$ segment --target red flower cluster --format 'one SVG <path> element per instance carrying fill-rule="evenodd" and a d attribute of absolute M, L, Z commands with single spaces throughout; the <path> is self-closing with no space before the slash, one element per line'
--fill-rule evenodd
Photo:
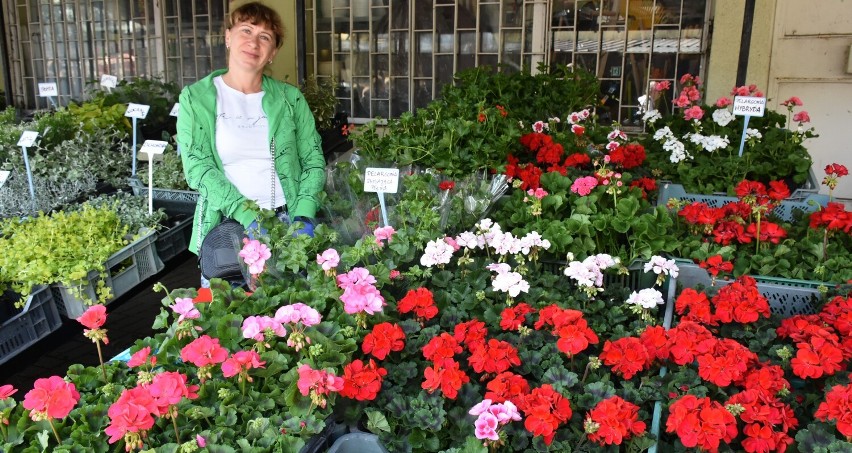
<path fill-rule="evenodd" d="M 717 452 L 721 442 L 730 443 L 737 435 L 737 422 L 733 415 L 724 408 L 721 404 L 706 397 L 700 399 L 693 395 L 685 395 L 673 403 L 669 408 L 670 414 L 666 423 L 666 431 L 670 433 L 676 433 L 685 447 L 697 447 L 704 451 Z"/>
<path fill-rule="evenodd" d="M 612 341 L 607 340 L 604 344 L 603 349 L 599 357 L 604 365 L 610 366 L 614 372 L 620 374 L 626 379 L 630 379 L 637 373 L 649 367 L 654 358 L 650 354 L 641 340 L 635 337 L 625 337 Z"/>
<path fill-rule="evenodd" d="M 850 328 L 852 321 L 852 303 L 849 298 L 837 297 L 824 306 L 821 312 L 816 315 L 798 315 L 785 319 L 776 330 L 776 334 L 781 338 L 789 338 L 796 343 L 797 351 L 796 355 L 791 361 L 793 372 L 796 376 L 803 378 L 819 378 L 823 376 L 832 375 L 847 368 L 844 364 L 852 358 L 852 340 L 849 335 Z"/>
<path fill-rule="evenodd" d="M 757 321 L 761 315 L 767 319 L 770 315 L 769 301 L 758 291 L 756 281 L 750 276 L 741 276 L 728 285 L 721 288 L 718 293 L 710 301 L 704 293 L 700 293 L 690 288 L 685 289 L 678 297 L 675 303 L 675 308 L 678 314 L 685 315 L 686 319 L 707 325 L 717 325 L 717 323 L 751 323 Z"/>
<path fill-rule="evenodd" d="M 521 144 L 532 152 L 536 153 L 536 161 L 540 164 L 547 164 L 551 165 L 559 163 L 564 153 L 564 149 L 561 144 L 554 143 L 551 136 L 542 133 L 535 132 L 524 135 L 520 139 Z"/>
<path fill-rule="evenodd" d="M 343 389 L 339 392 L 342 396 L 360 401 L 367 401 L 375 399 L 381 389 L 383 378 L 387 373 L 387 370 L 377 365 L 375 361 L 371 359 L 366 365 L 360 360 L 356 360 L 344 366 L 344 372 L 343 376 L 344 382 Z"/>
<path fill-rule="evenodd" d="M 619 145 L 615 150 L 611 151 L 609 155 L 611 164 L 612 163 L 619 166 L 624 169 L 630 169 L 640 166 L 645 161 L 646 157 L 645 149 L 641 144 L 635 143 L 625 145 Z"/>
<path fill-rule="evenodd" d="M 457 354 L 462 352 L 462 348 L 459 343 L 454 337 L 444 331 L 438 336 L 431 339 L 423 348 L 423 354 L 426 359 L 433 362 L 438 362 L 444 359 L 451 359 Z"/>
<path fill-rule="evenodd" d="M 506 308 L 501 313 L 501 320 L 500 325 L 501 329 L 508 331 L 517 331 L 521 325 L 525 324 L 526 316 L 527 314 L 536 312 L 536 310 L 525 303 L 522 302 Z"/>
<path fill-rule="evenodd" d="M 518 406 L 522 398 L 530 392 L 530 388 L 526 379 L 521 376 L 508 371 L 504 371 L 493 378 L 486 386 L 486 393 L 484 398 L 491 399 L 493 403 L 502 403 L 506 401 L 510 401 L 517 406 Z"/>
<path fill-rule="evenodd" d="M 733 264 L 729 261 L 725 261 L 721 255 L 716 255 L 709 257 L 704 261 L 700 261 L 699 265 L 702 269 L 706 269 L 711 276 L 716 277 L 721 273 L 731 273 L 733 270 Z"/>
<path fill-rule="evenodd" d="M 634 180 L 630 183 L 630 187 L 637 187 L 641 190 L 643 199 L 647 199 L 648 193 L 656 191 L 658 189 L 656 180 L 652 178 L 647 177 L 644 177 Z"/>
<path fill-rule="evenodd" d="M 697 356 L 707 351 L 714 340 L 714 336 L 707 328 L 700 324 L 690 321 L 683 321 L 668 331 L 670 359 L 678 365 L 686 365 L 695 361 Z"/>
<path fill-rule="evenodd" d="M 643 435 L 646 429 L 646 424 L 639 420 L 638 406 L 617 396 L 613 396 L 599 402 L 588 414 L 586 418 L 587 435 L 590 440 L 600 445 L 621 445 L 623 441 L 629 439 L 634 435 Z"/>
<path fill-rule="evenodd" d="M 846 437 L 848 441 L 852 441 L 852 383 L 844 386 L 835 386 L 827 393 L 825 401 L 819 405 L 814 415 L 818 419 L 825 421 L 835 421 L 838 431 Z"/>
<path fill-rule="evenodd" d="M 447 191 L 452 190 L 455 186 L 455 182 L 447 180 L 440 182 L 438 186 L 440 191 Z"/>
<path fill-rule="evenodd" d="M 448 399 L 454 399 L 458 396 L 458 391 L 465 383 L 469 382 L 469 377 L 460 368 L 459 363 L 452 359 L 445 359 L 434 363 L 432 367 L 427 367 L 424 372 L 425 381 L 422 383 L 421 387 L 431 393 L 439 388 Z"/>
<path fill-rule="evenodd" d="M 505 174 L 509 179 L 519 178 L 522 182 L 520 188 L 521 190 L 536 189 L 540 187 L 540 178 L 543 172 L 540 168 L 533 164 L 529 163 L 523 164 L 519 164 L 519 160 L 512 155 L 508 155 L 507 158 L 508 163 L 506 164 Z"/>
<path fill-rule="evenodd" d="M 399 325 L 386 322 L 375 325 L 370 333 L 366 335 L 362 343 L 362 351 L 366 354 L 371 354 L 379 360 L 384 360 L 391 351 L 400 351 L 404 349 L 405 341 L 405 334 Z"/>
<path fill-rule="evenodd" d="M 417 317 L 425 320 L 429 320 L 438 314 L 438 308 L 435 306 L 432 292 L 424 287 L 409 291 L 403 298 L 398 301 L 397 310 L 402 314 L 408 313 L 413 311 Z"/>
<path fill-rule="evenodd" d="M 829 231 L 843 231 L 847 233 L 852 233 L 852 213 L 846 211 L 844 203 L 830 202 L 825 207 L 810 214 L 810 228 L 815 229 L 822 227 Z"/>
<path fill-rule="evenodd" d="M 750 366 L 758 361 L 757 355 L 735 340 L 724 338 L 708 342 L 703 346 L 709 346 L 706 352 L 698 356 L 698 373 L 701 378 L 718 386 L 724 387 L 743 379 Z"/>
<path fill-rule="evenodd" d="M 458 343 L 465 346 L 468 352 L 472 352 L 476 349 L 484 345 L 488 334 L 486 326 L 484 322 L 475 319 L 470 321 L 462 323 L 456 325 L 453 336 Z"/>
<path fill-rule="evenodd" d="M 545 384 L 539 388 L 533 389 L 532 392 L 523 397 L 517 406 L 525 413 L 524 427 L 535 436 L 542 436 L 546 445 L 550 445 L 559 426 L 571 418 L 573 414 L 569 400 L 553 389 L 551 385 Z"/>
<path fill-rule="evenodd" d="M 751 453 L 775 451 L 783 452 L 789 444 L 793 444 L 793 438 L 787 434 L 790 430 L 798 426 L 798 422 L 791 407 L 774 396 L 767 395 L 755 390 L 746 390 L 732 396 L 725 405 L 740 405 L 743 410 L 738 416 L 745 424 L 743 431 L 746 437 L 742 441 L 742 445 L 745 451 Z"/>
<path fill-rule="evenodd" d="M 539 313 L 539 319 L 534 326 L 536 330 L 541 330 L 545 325 L 552 326 L 551 332 L 558 337 L 557 348 L 570 356 L 578 354 L 586 349 L 591 344 L 596 344 L 600 341 L 594 331 L 588 327 L 588 323 L 583 317 L 583 313 L 577 310 L 563 309 L 555 305 L 550 305 L 541 309 Z"/>
<path fill-rule="evenodd" d="M 477 373 L 497 374 L 506 371 L 512 366 L 519 366 L 521 362 L 516 348 L 507 342 L 491 338 L 483 345 L 473 350 L 467 361 Z"/>

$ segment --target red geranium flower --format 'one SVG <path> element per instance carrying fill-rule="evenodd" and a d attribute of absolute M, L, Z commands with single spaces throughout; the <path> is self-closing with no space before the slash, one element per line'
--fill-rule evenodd
<path fill-rule="evenodd" d="M 635 374 L 649 366 L 653 360 L 651 355 L 646 348 L 640 339 L 633 337 L 625 337 L 612 341 L 606 341 L 599 357 L 604 364 L 611 367 L 614 372 L 621 375 L 626 379 L 631 379 Z"/>
<path fill-rule="evenodd" d="M 801 378 L 819 378 L 825 375 L 832 375 L 843 368 L 842 364 L 844 359 L 842 351 L 837 343 L 820 336 L 814 336 L 807 342 L 802 342 L 797 344 L 798 349 L 796 357 L 792 358 L 790 362 L 795 375 Z"/>
<path fill-rule="evenodd" d="M 742 379 L 750 364 L 757 361 L 757 356 L 744 346 L 734 340 L 725 338 L 715 341 L 711 350 L 698 356 L 698 373 L 701 378 L 718 386 L 724 387 Z"/>
<path fill-rule="evenodd" d="M 366 354 L 371 354 L 379 360 L 384 360 L 391 351 L 400 351 L 404 349 L 405 339 L 405 334 L 399 325 L 385 322 L 374 326 L 371 332 L 365 336 L 362 345 L 362 351 Z"/>
<path fill-rule="evenodd" d="M 587 435 L 590 440 L 600 445 L 621 445 L 623 441 L 629 439 L 635 435 L 641 436 L 646 431 L 646 424 L 639 420 L 638 406 L 617 396 L 613 396 L 599 402 L 586 416 Z"/>
<path fill-rule="evenodd" d="M 510 307 L 505 308 L 501 313 L 501 320 L 500 325 L 501 329 L 509 331 L 517 331 L 520 326 L 524 324 L 527 314 L 535 312 L 535 309 L 531 307 L 527 304 L 522 302 Z"/>
<path fill-rule="evenodd" d="M 434 304 L 433 294 L 429 289 L 422 287 L 413 290 L 409 290 L 405 296 L 397 302 L 397 310 L 402 314 L 414 311 L 416 316 L 425 320 L 431 319 L 438 314 L 438 309 Z"/>
<path fill-rule="evenodd" d="M 825 167 L 825 173 L 828 175 L 834 175 L 840 177 L 848 175 L 848 169 L 844 165 L 836 163 L 832 163 Z"/>
<path fill-rule="evenodd" d="M 34 383 L 34 388 L 26 393 L 23 403 L 23 407 L 31 411 L 30 417 L 35 420 L 48 418 L 53 419 L 64 419 L 76 405 L 80 398 L 80 396 L 74 384 L 70 382 L 66 382 L 62 377 L 56 376 L 52 376 L 48 378 L 39 378 Z"/>
<path fill-rule="evenodd" d="M 527 380 L 521 376 L 508 371 L 506 371 L 496 375 L 486 386 L 486 392 L 484 398 L 491 399 L 493 403 L 501 403 L 507 400 L 518 406 L 523 397 L 531 391 Z"/>
<path fill-rule="evenodd" d="M 536 436 L 542 436 L 545 444 L 550 445 L 559 426 L 572 417 L 573 413 L 571 409 L 569 400 L 553 389 L 551 385 L 545 384 L 539 388 L 533 389 L 531 393 L 525 396 L 518 406 L 526 415 L 524 423 L 526 429 Z"/>
<path fill-rule="evenodd" d="M 443 181 L 439 183 L 439 190 L 444 191 L 452 190 L 455 186 L 455 183 L 452 181 Z"/>
<path fill-rule="evenodd" d="M 845 207 L 842 203 L 830 202 L 823 208 L 810 214 L 810 228 L 817 229 L 815 228 L 824 227 L 829 230 L 837 231 L 841 230 L 849 233 L 852 229 L 852 213 L 846 211 Z"/>
<path fill-rule="evenodd" d="M 749 368 L 743 377 L 742 381 L 737 384 L 748 390 L 756 390 L 758 393 L 767 397 L 774 397 L 777 393 L 783 389 L 790 389 L 790 384 L 784 377 L 784 369 L 777 365 L 765 364 L 761 364 Z"/>
<path fill-rule="evenodd" d="M 685 319 L 707 325 L 716 325 L 717 323 L 711 311 L 710 301 L 704 292 L 699 292 L 692 288 L 685 288 L 677 298 L 675 304 L 675 308 L 678 314 L 685 315 Z"/>
<path fill-rule="evenodd" d="M 673 403 L 669 408 L 670 414 L 666 424 L 666 431 L 670 433 L 676 433 L 685 447 L 691 448 L 696 447 L 711 452 L 717 452 L 721 442 L 730 443 L 737 435 L 737 423 L 733 415 L 724 408 L 721 404 L 706 397 L 700 399 L 693 395 L 685 395 Z"/>
<path fill-rule="evenodd" d="M 749 323 L 756 322 L 762 316 L 767 318 L 771 315 L 768 300 L 758 291 L 756 281 L 748 276 L 741 276 L 730 284 L 720 289 L 717 295 L 711 299 L 716 308 L 715 315 L 716 319 L 724 323 Z"/>
<path fill-rule="evenodd" d="M 453 399 L 457 398 L 458 391 L 465 383 L 469 382 L 469 378 L 459 367 L 459 363 L 452 359 L 445 359 L 431 367 L 427 367 L 424 371 L 425 380 L 421 386 L 430 393 L 440 389 L 446 398 Z"/>
<path fill-rule="evenodd" d="M 646 327 L 644 331 L 640 334 L 639 338 L 649 353 L 655 358 L 659 360 L 665 360 L 669 357 L 668 339 L 666 331 L 663 326 L 656 325 Z"/>
<path fill-rule="evenodd" d="M 546 134 L 538 132 L 533 132 L 523 135 L 520 139 L 521 144 L 531 151 L 534 152 L 538 151 L 541 147 L 553 144 L 552 137 Z"/>
<path fill-rule="evenodd" d="M 382 386 L 383 378 L 387 373 L 385 369 L 376 365 L 375 361 L 371 359 L 366 366 L 361 360 L 355 360 L 344 367 L 344 384 L 343 389 L 339 392 L 342 396 L 360 401 L 369 401 L 375 399 Z"/>
<path fill-rule="evenodd" d="M 609 154 L 610 158 L 610 162 L 621 166 L 622 168 L 627 169 L 638 167 L 644 162 L 646 155 L 644 147 L 640 144 L 633 143 L 626 145 L 621 145 L 619 146 Z"/>
<path fill-rule="evenodd" d="M 784 181 L 770 181 L 768 194 L 769 198 L 775 201 L 780 201 L 790 196 L 790 191 L 787 185 Z"/>
<path fill-rule="evenodd" d="M 486 326 L 484 322 L 475 319 L 470 321 L 462 323 L 456 325 L 453 336 L 458 343 L 465 345 L 467 350 L 471 352 L 484 345 L 488 334 Z"/>
<path fill-rule="evenodd" d="M 456 339 L 448 333 L 444 332 L 438 336 L 431 339 L 423 348 L 423 354 L 426 359 L 433 362 L 438 362 L 444 359 L 448 359 L 452 358 L 457 354 L 462 352 L 462 348 Z"/>
<path fill-rule="evenodd" d="M 705 261 L 700 261 L 699 265 L 702 269 L 706 269 L 713 277 L 717 277 L 719 273 L 729 273 L 733 271 L 733 264 L 729 261 L 725 261 L 721 255 L 715 255 L 710 257 Z"/>
<path fill-rule="evenodd" d="M 582 153 L 573 153 L 566 158 L 563 164 L 566 167 L 579 167 L 591 164 L 591 159 L 588 154 Z"/>
<path fill-rule="evenodd" d="M 506 371 L 512 366 L 519 366 L 521 362 L 516 348 L 509 343 L 491 338 L 485 345 L 473 350 L 468 360 L 468 362 L 476 373 L 497 374 Z"/>
<path fill-rule="evenodd" d="M 760 236 L 759 240 L 762 242 L 770 242 L 777 245 L 781 240 L 787 236 L 786 232 L 780 225 L 767 221 L 760 222 Z M 746 232 L 750 237 L 757 237 L 757 225 L 754 223 L 748 225 Z"/>
<path fill-rule="evenodd" d="M 705 327 L 692 321 L 683 321 L 668 331 L 670 359 L 679 365 L 685 365 L 691 363 L 695 360 L 697 354 L 704 352 L 708 349 L 707 343 L 716 341 L 710 331 Z"/>
<path fill-rule="evenodd" d="M 637 187 L 641 190 L 643 199 L 646 198 L 648 193 L 657 190 L 657 184 L 655 179 L 647 177 L 642 177 L 631 182 L 630 187 Z"/>
<path fill-rule="evenodd" d="M 824 402 L 820 403 L 814 415 L 818 419 L 828 422 L 833 420 L 836 424 L 837 428 L 847 439 L 852 438 L 852 384 L 848 384 L 844 386 L 839 385 L 832 387 L 830 391 L 826 394 L 826 398 Z"/>
<path fill-rule="evenodd" d="M 714 227 L 712 232 L 714 241 L 719 244 L 724 245 L 728 245 L 735 241 L 747 243 L 751 241 L 751 237 L 747 235 L 743 226 L 739 222 L 725 220 L 720 222 Z"/>
<path fill-rule="evenodd" d="M 562 352 L 572 356 L 578 354 L 586 349 L 591 344 L 596 344 L 600 341 L 595 333 L 588 325 L 585 319 L 580 318 L 571 324 L 564 324 L 553 332 L 560 338 L 557 341 L 557 348 Z"/>
<path fill-rule="evenodd" d="M 557 143 L 552 143 L 547 145 L 540 147 L 536 155 L 536 159 L 539 164 L 556 164 L 560 162 L 564 153 L 564 149 L 562 145 Z"/>
<path fill-rule="evenodd" d="M 526 164 L 518 168 L 517 172 L 517 176 L 522 182 L 520 188 L 521 190 L 525 191 L 529 189 L 536 189 L 540 187 L 540 178 L 543 172 L 540 168 L 532 164 Z"/>

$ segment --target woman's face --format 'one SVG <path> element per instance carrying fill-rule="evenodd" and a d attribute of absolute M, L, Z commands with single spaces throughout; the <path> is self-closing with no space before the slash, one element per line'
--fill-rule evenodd
<path fill-rule="evenodd" d="M 236 24 L 225 32 L 226 42 L 230 48 L 229 61 L 229 68 L 239 67 L 250 70 L 262 71 L 264 66 L 273 59 L 277 51 L 275 34 L 263 24 L 253 24 L 245 21 Z"/>

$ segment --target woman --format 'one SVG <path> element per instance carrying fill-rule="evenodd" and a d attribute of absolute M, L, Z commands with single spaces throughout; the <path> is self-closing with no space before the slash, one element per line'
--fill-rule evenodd
<path fill-rule="evenodd" d="M 235 219 L 247 229 L 256 228 L 257 212 L 247 206 L 247 200 L 253 200 L 262 208 L 276 210 L 282 220 L 291 219 L 304 223 L 303 233 L 313 236 L 313 220 L 318 208 L 318 194 L 323 188 L 325 180 L 325 163 L 312 114 L 300 90 L 263 74 L 264 68 L 271 63 L 282 43 L 282 24 L 277 12 L 262 4 L 253 1 L 231 12 L 225 38 L 228 55 L 228 69 L 215 71 L 201 80 L 183 89 L 180 98 L 181 111 L 177 123 L 177 137 L 188 185 L 200 193 L 196 211 L 189 249 L 198 255 L 204 237 L 225 218 Z"/>

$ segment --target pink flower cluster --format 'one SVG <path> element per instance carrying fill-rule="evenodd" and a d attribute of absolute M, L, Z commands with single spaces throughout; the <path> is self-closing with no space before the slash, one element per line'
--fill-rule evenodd
<path fill-rule="evenodd" d="M 197 319 L 201 316 L 199 310 L 196 308 L 192 298 L 176 298 L 174 304 L 169 307 L 177 314 L 180 315 L 177 322 L 179 323 L 186 319 Z"/>
<path fill-rule="evenodd" d="M 366 268 L 356 267 L 349 272 L 338 276 L 337 281 L 338 286 L 343 290 L 343 294 L 339 297 L 344 304 L 344 311 L 349 314 L 365 313 L 372 314 L 382 311 L 385 302 L 383 297 L 375 286 L 376 280 L 369 272 Z"/>
<path fill-rule="evenodd" d="M 242 326 L 243 338 L 252 339 L 259 342 L 265 341 L 267 335 L 282 337 L 288 333 L 281 322 L 272 317 L 266 316 L 250 316 L 244 319 Z"/>
<path fill-rule="evenodd" d="M 584 176 L 586 177 L 579 178 L 574 181 L 569 189 L 574 193 L 576 193 L 581 196 L 586 196 L 590 194 L 592 190 L 598 185 L 598 181 L 596 177 L 592 176 Z"/>
<path fill-rule="evenodd" d="M 257 275 L 263 272 L 265 266 L 265 262 L 271 257 L 271 251 L 266 245 L 257 240 L 245 238 L 243 240 L 244 245 L 242 249 L 239 253 L 239 257 L 249 266 L 249 273 L 252 275 Z"/>
<path fill-rule="evenodd" d="M 338 252 L 334 249 L 327 249 L 321 254 L 317 254 L 317 263 L 321 265 L 322 269 L 328 274 L 334 275 L 333 270 L 339 265 L 340 259 Z"/>
<path fill-rule="evenodd" d="M 299 378 L 297 384 L 300 393 L 304 396 L 310 395 L 312 402 L 321 408 L 325 408 L 327 403 L 325 396 L 332 392 L 338 392 L 344 388 L 344 379 L 324 370 L 318 370 L 312 369 L 308 364 L 303 364 L 298 368 Z"/>
<path fill-rule="evenodd" d="M 296 303 L 280 307 L 276 312 L 274 318 L 275 321 L 283 324 L 295 324 L 300 323 L 306 327 L 314 326 L 321 321 L 321 315 L 317 310 L 303 303 Z"/>
<path fill-rule="evenodd" d="M 49 419 L 63 419 L 68 415 L 80 399 L 80 395 L 73 383 L 67 382 L 61 377 L 57 376 L 37 379 L 34 384 L 34 388 L 27 393 L 23 402 L 23 407 L 31 411 L 30 416 L 34 421 Z M 10 396 L 14 391 L 7 392 Z"/>
<path fill-rule="evenodd" d="M 474 423 L 475 429 L 475 436 L 479 439 L 484 439 L 494 441 L 500 441 L 498 429 L 512 421 L 520 421 L 522 418 L 517 408 L 511 401 L 507 400 L 503 403 L 493 404 L 491 399 L 485 399 L 470 409 L 469 414 L 479 417 Z"/>
<path fill-rule="evenodd" d="M 384 245 L 382 241 L 390 242 L 392 237 L 395 233 L 395 229 L 391 226 L 387 226 L 383 227 L 380 227 L 374 230 L 374 234 L 376 243 L 380 248 Z"/>
<path fill-rule="evenodd" d="M 239 374 L 240 378 L 252 383 L 252 378 L 247 375 L 248 369 L 260 368 L 264 368 L 265 362 L 260 360 L 259 354 L 254 351 L 238 351 L 229 358 L 224 361 L 221 366 L 224 377 L 228 378 Z"/>
<path fill-rule="evenodd" d="M 203 335 L 185 346 L 181 351 L 181 360 L 192 363 L 199 368 L 221 363 L 228 358 L 228 351 L 221 346 L 218 338 L 213 338 L 207 335 Z"/>

